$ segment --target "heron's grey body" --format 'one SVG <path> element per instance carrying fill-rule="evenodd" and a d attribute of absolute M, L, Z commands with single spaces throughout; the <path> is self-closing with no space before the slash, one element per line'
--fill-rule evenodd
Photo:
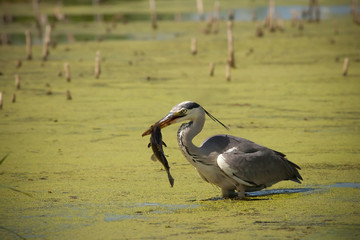
<path fill-rule="evenodd" d="M 216 135 L 211 137 L 206 140 L 198 147 L 193 144 L 192 140 L 203 128 L 205 120 L 205 114 L 207 114 L 214 120 L 218 120 L 196 103 L 187 101 L 179 104 L 174 107 L 166 117 L 159 121 L 164 127 L 174 122 L 187 121 L 179 128 L 177 136 L 179 146 L 186 159 L 195 167 L 199 174 L 205 181 L 219 186 L 222 190 L 223 197 L 228 198 L 238 197 L 241 198 L 245 197 L 245 191 L 255 191 L 263 189 L 283 180 L 290 180 L 301 183 L 302 178 L 298 171 L 300 167 L 286 159 L 284 154 L 260 145 L 243 138 L 227 135 Z"/>

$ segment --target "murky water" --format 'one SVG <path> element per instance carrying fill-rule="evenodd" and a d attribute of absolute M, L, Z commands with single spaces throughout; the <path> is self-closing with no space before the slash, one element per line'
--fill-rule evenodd
<path fill-rule="evenodd" d="M 234 17 L 234 21 L 253 21 L 255 12 L 256 16 L 256 20 L 263 20 L 267 17 L 268 13 L 268 7 L 258 7 L 253 9 L 249 8 L 240 8 L 233 9 Z M 350 13 L 350 5 L 337 5 L 335 6 L 320 6 L 320 14 L 322 19 L 329 19 L 335 17 L 339 17 L 347 15 Z M 291 6 L 283 6 L 279 5 L 281 6 L 276 6 L 275 11 L 275 15 L 285 20 L 288 20 L 292 18 L 292 12 L 296 11 L 300 17 L 302 12 L 308 10 L 308 6 L 301 6 L 297 5 Z M 199 21 L 201 20 L 200 16 L 196 13 L 189 14 L 182 14 L 180 19 L 191 21 Z M 220 19 L 228 19 L 229 10 L 220 12 Z M 206 13 L 209 15 L 214 13 Z"/>
<path fill-rule="evenodd" d="M 118 34 L 115 30 L 110 27 L 107 28 L 108 33 L 97 33 L 85 32 L 87 33 L 75 32 L 72 35 L 76 41 L 91 41 L 132 40 L 140 41 L 147 40 L 172 40 L 178 37 L 177 32 L 165 33 L 160 32 L 156 34 L 139 32 L 130 34 Z M 268 13 L 268 7 L 259 7 L 257 8 L 239 8 L 233 9 L 234 17 L 234 21 L 254 21 L 254 13 L 256 13 L 256 20 L 263 21 L 266 17 Z M 334 6 L 321 6 L 320 9 L 321 19 L 325 20 L 337 17 L 343 17 L 350 14 L 350 5 L 336 5 Z M 306 11 L 309 6 L 296 6 L 276 6 L 275 15 L 285 20 L 290 20 L 292 17 L 292 12 L 296 11 L 301 18 L 301 12 Z M 68 21 L 75 23 L 88 22 L 94 22 L 94 15 L 84 14 L 78 15 L 68 15 L 67 17 Z M 145 22 L 150 21 L 149 14 L 126 14 L 122 17 L 131 22 Z M 203 21 L 198 13 L 181 13 L 176 16 L 182 21 Z M 8 36 L 12 43 L 13 44 L 25 44 L 24 33 L 10 33 Z M 58 43 L 65 43 L 69 41 L 68 36 L 68 32 L 52 35 L 53 39 Z M 163 21 L 171 21 L 175 20 L 173 15 L 159 13 L 157 17 Z M 229 9 L 220 11 L 220 19 L 224 20 L 228 19 Z M 105 15 L 103 16 L 104 22 L 111 22 L 114 15 L 112 14 Z M 38 38 L 35 35 L 32 43 L 41 45 L 43 41 L 42 37 Z M 30 18 L 17 18 L 16 21 L 21 21 L 30 22 L 34 19 Z M 84 29 L 89 28 L 88 25 L 83 23 L 82 28 Z M 207 15 L 213 15 L 212 11 L 204 14 Z"/>

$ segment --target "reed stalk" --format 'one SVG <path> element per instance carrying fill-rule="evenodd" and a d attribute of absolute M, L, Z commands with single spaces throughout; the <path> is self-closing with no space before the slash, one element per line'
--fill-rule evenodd
<path fill-rule="evenodd" d="M 64 66 L 65 77 L 68 83 L 69 82 L 71 81 L 70 68 L 69 63 L 65 63 Z"/>
<path fill-rule="evenodd" d="M 25 32 L 26 40 L 26 52 L 27 56 L 26 58 L 27 60 L 31 60 L 32 58 L 32 47 L 31 32 L 28 28 Z"/>
<path fill-rule="evenodd" d="M 197 53 L 197 40 L 196 38 L 192 38 L 191 40 L 191 44 L 190 49 L 192 55 L 196 55 Z"/>
<path fill-rule="evenodd" d="M 347 76 L 348 72 L 349 64 L 349 58 L 345 58 L 344 61 L 343 67 L 343 71 L 342 75 L 345 76 Z"/>

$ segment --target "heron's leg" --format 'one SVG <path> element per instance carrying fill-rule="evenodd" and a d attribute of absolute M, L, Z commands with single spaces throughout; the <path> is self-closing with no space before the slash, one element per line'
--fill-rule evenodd
<path fill-rule="evenodd" d="M 234 198 L 238 197 L 237 193 L 234 193 L 236 192 L 232 189 L 224 189 L 223 187 L 222 192 L 222 197 L 225 198 Z"/>
<path fill-rule="evenodd" d="M 236 189 L 238 194 L 237 195 L 239 196 L 236 196 L 240 199 L 244 199 L 245 197 L 245 186 L 241 184 L 240 183 L 237 187 L 237 189 Z"/>

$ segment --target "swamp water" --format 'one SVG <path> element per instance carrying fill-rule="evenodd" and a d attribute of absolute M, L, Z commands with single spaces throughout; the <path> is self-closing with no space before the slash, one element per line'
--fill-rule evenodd
<path fill-rule="evenodd" d="M 176 39 L 157 41 L 115 41 L 60 44 L 50 51 L 49 61 L 41 61 L 41 46 L 33 47 L 33 61 L 23 60 L 20 69 L 15 67 L 16 60 L 25 58 L 25 46 L 0 46 L 0 90 L 3 96 L 3 108 L 0 112 L 0 158 L 10 153 L 0 166 L 0 239 L 210 239 L 215 238 L 242 239 L 358 239 L 360 234 L 360 165 L 359 160 L 360 144 L 360 29 L 348 18 L 336 20 L 339 33 L 334 35 L 332 20 L 324 21 L 318 24 L 306 24 L 302 32 L 285 22 L 286 32 L 267 33 L 262 39 L 255 36 L 256 23 L 237 22 L 234 26 L 234 41 L 236 65 L 229 83 L 225 79 L 225 64 L 227 53 L 226 26 L 222 21 L 218 35 L 203 35 L 200 31 L 203 23 L 177 22 L 161 22 L 157 31 L 153 33 L 147 23 L 135 23 L 122 26 L 119 32 L 143 31 L 153 35 L 175 33 Z M 229 134 L 240 136 L 285 153 L 289 159 L 300 166 L 304 181 L 301 185 L 291 182 L 282 182 L 264 191 L 253 193 L 244 201 L 223 200 L 219 198 L 220 190 L 200 179 L 196 172 L 186 161 L 177 147 L 176 136 L 178 125 L 170 126 L 162 131 L 164 140 L 168 146 L 165 150 L 175 182 L 174 188 L 170 187 L 161 165 L 150 160 L 151 150 L 147 148 L 149 137 L 141 138 L 141 133 L 170 110 L 172 106 L 184 100 L 195 100 L 231 128 Z M 198 145 L 209 136 L 227 131 L 207 118 L 204 130 L 195 140 Z M 96 50 L 101 50 L 101 76 L 96 80 L 92 72 Z M 190 40 L 194 35 L 198 40 L 198 55 L 190 55 Z M 342 65 L 344 57 L 350 57 L 349 76 L 342 77 Z M 65 61 L 70 64 L 71 81 L 67 82 L 62 74 Z M 21 78 L 21 90 L 15 90 L 14 76 L 17 72 Z M 215 76 L 209 77 L 209 62 L 215 62 Z M 72 100 L 66 100 L 66 90 L 72 93 Z M 9 187 L 31 194 L 32 197 L 10 189 Z M 11 102 L 12 93 L 16 93 L 16 103 Z"/>

